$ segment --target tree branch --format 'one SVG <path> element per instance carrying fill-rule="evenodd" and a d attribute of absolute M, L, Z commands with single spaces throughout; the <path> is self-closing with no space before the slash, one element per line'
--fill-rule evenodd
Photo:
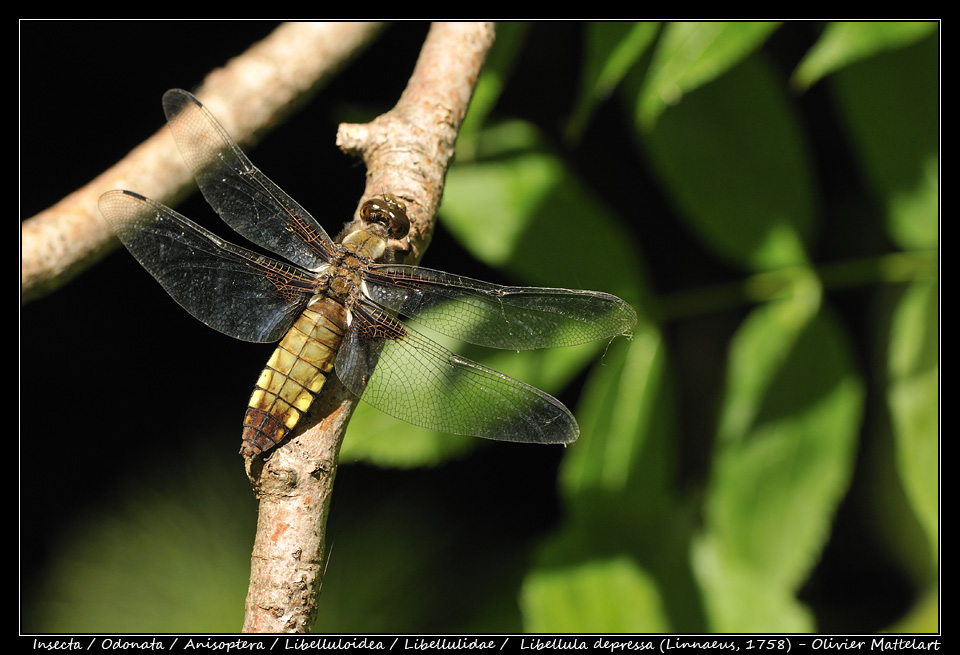
<path fill-rule="evenodd" d="M 300 431 L 263 458 L 247 459 L 247 471 L 261 501 L 244 625 L 244 632 L 306 632 L 313 626 L 324 567 L 324 537 L 343 434 L 357 400 L 331 375 Z M 345 152 L 362 156 L 367 168 L 366 190 L 357 210 L 366 199 L 388 192 L 404 201 L 411 224 L 407 262 L 417 262 L 429 242 L 442 193 L 446 171 L 454 152 L 454 144 L 487 52 L 493 42 L 494 26 L 487 23 L 437 23 L 431 28 L 411 78 L 396 107 L 365 125 L 341 125 L 336 141 Z"/>
<path fill-rule="evenodd" d="M 196 93 L 215 114 L 235 139 L 242 144 L 249 144 L 266 129 L 279 123 L 285 115 L 304 102 L 368 43 L 374 38 L 381 26 L 375 23 L 292 23 L 279 26 L 272 34 L 209 75 Z M 23 302 L 34 300 L 56 290 L 111 251 L 118 243 L 96 207 L 101 194 L 115 188 L 134 189 L 168 205 L 174 205 L 196 186 L 167 130 L 163 128 L 126 156 L 123 160 L 53 206 L 23 222 L 21 233 L 21 285 Z"/>

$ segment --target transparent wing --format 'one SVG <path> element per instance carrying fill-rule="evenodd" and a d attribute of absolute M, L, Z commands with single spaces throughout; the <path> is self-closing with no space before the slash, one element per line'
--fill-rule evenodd
<path fill-rule="evenodd" d="M 229 226 L 250 241 L 307 269 L 315 270 L 331 257 L 332 241 L 320 225 L 309 213 L 254 166 L 216 119 L 194 96 L 185 91 L 173 89 L 163 95 L 163 105 L 169 126 L 186 163 L 191 170 L 206 200 Z"/>
<path fill-rule="evenodd" d="M 278 340 L 302 311 L 313 292 L 315 282 L 312 275 L 289 264 L 268 258 L 227 242 L 164 205 L 129 191 L 110 191 L 99 199 L 100 210 L 124 245 L 146 270 L 156 278 L 171 297 L 200 321 L 230 336 L 247 341 L 266 342 Z"/>
<path fill-rule="evenodd" d="M 533 387 L 473 361 L 457 355 L 406 326 L 380 310 L 364 307 L 352 312 L 352 321 L 335 363 L 337 375 L 348 389 L 376 408 L 399 419 L 428 429 L 504 441 L 556 444 L 571 444 L 579 435 L 579 428 L 574 417 L 560 401 Z"/>
<path fill-rule="evenodd" d="M 501 286 L 435 270 L 403 265 L 373 265 L 365 280 L 365 294 L 383 307 L 413 319 L 428 328 L 463 341 L 487 347 L 518 350 L 575 345 L 624 334 L 636 324 L 637 314 L 631 306 L 616 296 L 600 292 L 554 288 Z"/>

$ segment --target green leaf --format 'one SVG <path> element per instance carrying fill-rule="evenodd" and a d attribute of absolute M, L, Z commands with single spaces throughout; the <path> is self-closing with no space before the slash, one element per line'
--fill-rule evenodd
<path fill-rule="evenodd" d="M 881 52 L 902 47 L 920 40 L 937 30 L 938 24 L 934 22 L 917 22 L 878 21 L 874 22 L 832 22 L 827 25 L 820 37 L 801 62 L 793 75 L 792 82 L 795 87 L 802 89 L 808 88 L 820 79 L 856 62 L 866 59 Z"/>
<path fill-rule="evenodd" d="M 667 107 L 679 103 L 683 96 L 728 71 L 760 46 L 780 23 L 746 22 L 674 22 L 665 26 L 636 105 L 638 125 L 645 130 L 652 128 L 660 115 Z"/>
<path fill-rule="evenodd" d="M 666 389 L 667 361 L 664 344 L 656 329 L 647 324 L 636 327 L 630 342 L 616 342 L 605 355 L 602 364 L 593 371 L 586 387 L 579 410 L 582 438 L 564 460 L 561 472 L 561 485 L 569 501 L 575 504 L 582 495 L 602 493 L 608 503 L 624 502 L 623 511 L 631 515 L 637 508 L 632 499 L 639 495 L 647 495 L 649 508 L 650 494 L 663 494 L 667 488 L 669 473 L 673 468 L 673 456 L 651 446 L 666 438 L 661 432 L 664 425 L 671 423 L 671 403 L 663 398 Z"/>
<path fill-rule="evenodd" d="M 486 264 L 503 269 L 525 284 L 600 290 L 620 296 L 634 304 L 645 293 L 638 253 L 615 216 L 573 176 L 559 157 L 543 150 L 536 128 L 521 122 L 512 122 L 485 131 L 477 149 L 485 160 L 453 167 L 448 173 L 440 214 L 444 225 L 470 253 Z M 603 261 L 603 267 L 591 263 Z"/>
<path fill-rule="evenodd" d="M 787 602 L 805 581 L 825 546 L 834 515 L 852 476 L 863 403 L 863 388 L 846 337 L 831 315 L 808 297 L 801 296 L 756 308 L 738 331 L 731 346 L 726 395 L 721 415 L 717 449 L 705 502 L 705 531 L 695 563 L 711 612 L 711 629 L 722 631 L 777 631 L 785 628 L 782 624 L 766 625 L 759 619 L 772 609 L 768 604 L 779 598 L 786 616 L 797 622 L 803 614 Z"/>
<path fill-rule="evenodd" d="M 364 462 L 387 468 L 411 468 L 438 465 L 448 460 L 463 456 L 476 448 L 479 444 L 475 437 L 447 434 L 424 429 L 394 418 L 361 401 L 352 416 L 348 433 L 343 442 L 340 455 L 340 463 Z"/>
<path fill-rule="evenodd" d="M 932 588 L 925 593 L 914 605 L 908 613 L 894 624 L 888 627 L 884 632 L 895 633 L 940 633 L 940 619 L 941 615 L 939 602 L 940 596 L 938 588 Z"/>
<path fill-rule="evenodd" d="M 527 632 L 562 633 L 592 632 L 607 633 L 635 632 L 639 633 L 668 632 L 669 626 L 657 584 L 653 578 L 628 557 L 594 559 L 557 569 L 538 569 L 527 576 L 521 591 L 521 605 L 524 621 L 524 627 Z"/>
<path fill-rule="evenodd" d="M 766 584 L 763 572 L 725 556 L 723 544 L 710 536 L 704 536 L 696 541 L 692 550 L 692 566 L 701 585 L 710 621 L 709 632 L 748 633 L 803 633 L 815 631 L 814 617 L 795 597 L 793 592 L 778 585 Z"/>
<path fill-rule="evenodd" d="M 767 390 L 784 368 L 806 326 L 820 309 L 821 299 L 819 283 L 812 275 L 799 275 L 793 286 L 793 293 L 785 300 L 758 306 L 741 326 L 731 344 L 727 369 L 727 386 L 718 431 L 720 443 L 735 442 L 744 438 L 757 422 L 767 400 Z"/>
<path fill-rule="evenodd" d="M 577 413 L 581 418 L 581 439 L 569 449 L 562 463 L 560 484 L 564 495 L 566 520 L 560 530 L 543 544 L 524 589 L 525 626 L 530 630 L 632 631 L 699 630 L 704 626 L 698 610 L 699 597 L 687 561 L 692 521 L 688 509 L 676 501 L 672 489 L 676 466 L 674 413 L 665 347 L 655 327 L 641 324 L 630 342 L 616 341 L 591 373 Z M 582 609 L 579 586 L 588 581 L 618 603 L 616 612 L 603 616 Z M 639 575 L 639 591 L 607 581 L 605 571 L 616 561 L 615 574 L 627 581 Z M 646 580 L 647 572 L 654 575 L 656 582 Z"/>
<path fill-rule="evenodd" d="M 939 44 L 937 38 L 928 38 L 914 46 L 876 56 L 840 71 L 831 80 L 841 114 L 849 127 L 849 132 L 867 180 L 885 210 L 887 231 L 891 239 L 903 249 L 934 248 L 938 242 L 939 220 L 939 199 L 940 85 Z"/>
<path fill-rule="evenodd" d="M 939 329 L 938 284 L 934 281 L 918 281 L 909 287 L 895 309 L 890 334 L 888 400 L 896 445 L 897 466 L 908 499 L 926 534 L 931 550 L 930 567 L 936 569 L 939 539 Z"/>
<path fill-rule="evenodd" d="M 656 36 L 660 24 L 655 22 L 616 22 L 590 22 L 585 27 L 585 55 L 579 92 L 577 96 L 577 103 L 566 129 L 567 138 L 571 141 L 578 141 L 598 105 L 608 99 L 630 68 L 638 62 Z"/>
<path fill-rule="evenodd" d="M 655 170 L 684 219 L 704 244 L 722 257 L 742 267 L 754 270 L 767 270 L 806 263 L 806 248 L 813 236 L 816 210 L 816 192 L 799 122 L 771 68 L 760 57 L 753 57 L 712 83 L 697 90 L 661 116 L 656 128 L 641 139 Z"/>
<path fill-rule="evenodd" d="M 509 80 L 517 57 L 525 41 L 529 25 L 524 22 L 504 22 L 497 24 L 495 42 L 488 55 L 471 99 L 468 111 L 457 137 L 456 156 L 459 161 L 468 161 L 476 157 L 477 140 L 487 121 Z"/>

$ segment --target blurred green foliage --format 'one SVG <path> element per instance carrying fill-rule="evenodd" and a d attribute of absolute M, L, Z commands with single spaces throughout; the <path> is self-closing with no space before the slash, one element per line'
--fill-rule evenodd
<path fill-rule="evenodd" d="M 482 361 L 555 394 L 580 379 L 580 441 L 565 450 L 554 478 L 555 453 L 425 432 L 361 406 L 343 445 L 341 479 L 376 479 L 377 490 L 346 488 L 334 501 L 332 554 L 320 604 L 317 631 L 764 632 L 938 630 L 939 405 L 938 272 L 939 33 L 935 23 L 805 23 L 794 59 L 771 56 L 771 41 L 795 25 L 748 23 L 592 23 L 579 25 L 582 67 L 551 74 L 578 78 L 573 97 L 527 97 L 512 75 L 539 56 L 538 72 L 551 72 L 549 57 L 525 47 L 538 25 L 502 24 L 461 137 L 441 209 L 443 227 L 475 258 L 519 284 L 598 289 L 618 294 L 636 306 L 642 318 L 630 340 L 533 354 L 497 353 Z M 176 470 L 150 495 L 139 489 L 68 535 L 25 615 L 24 628 L 43 631 L 236 631 L 240 626 L 253 519 L 241 485 L 208 472 L 184 483 L 185 470 Z M 610 119 L 600 144 L 632 204 L 605 197 L 578 157 Z M 827 193 L 833 150 L 849 153 L 847 176 L 863 186 Z M 563 103 L 564 125 L 537 124 L 535 111 L 507 111 L 546 100 Z M 472 500 L 446 489 L 444 471 L 471 481 Z M 823 123 L 812 120 L 804 102 L 816 92 L 829 113 Z M 245 504 L 243 511 L 214 503 L 231 486 Z M 544 465 L 529 470 L 507 463 L 515 454 Z M 650 213 L 650 180 L 666 214 Z M 689 274 L 704 259 L 719 278 Z M 649 225 L 672 221 L 661 242 Z"/>

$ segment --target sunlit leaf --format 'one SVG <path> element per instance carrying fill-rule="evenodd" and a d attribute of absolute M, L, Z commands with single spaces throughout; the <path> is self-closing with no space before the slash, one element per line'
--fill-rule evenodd
<path fill-rule="evenodd" d="M 768 65 L 758 57 L 747 60 L 716 81 L 697 90 L 661 116 L 656 128 L 641 139 L 656 171 L 681 214 L 703 243 L 722 257 L 747 269 L 763 270 L 801 264 L 807 260 L 806 248 L 814 233 L 816 205 L 811 166 L 799 122 Z"/>
<path fill-rule="evenodd" d="M 890 379 L 887 393 L 897 450 L 897 463 L 900 476 L 909 501 L 926 533 L 931 550 L 930 564 L 934 567 L 937 560 L 939 540 L 939 328 L 939 308 L 938 285 L 932 281 L 923 281 L 910 286 L 896 308 L 890 334 L 889 371 Z"/>
<path fill-rule="evenodd" d="M 654 631 L 700 629 L 697 593 L 688 569 L 689 516 L 672 492 L 676 458 L 673 428 L 675 422 L 665 347 L 655 328 L 643 324 L 636 329 L 632 340 L 614 342 L 599 366 L 593 368 L 578 410 L 583 435 L 562 462 L 561 477 L 566 519 L 558 532 L 544 541 L 533 568 L 524 585 L 522 599 L 527 630 Z M 618 604 L 615 612 L 584 611 L 581 595 L 594 588 Z M 649 587 L 645 577 L 647 569 L 658 571 L 655 586 Z M 606 571 L 617 563 L 611 573 L 624 578 L 618 583 L 606 580 Z M 674 619 L 669 608 L 683 608 Z"/>
<path fill-rule="evenodd" d="M 469 452 L 479 445 L 473 437 L 446 434 L 424 429 L 397 419 L 361 402 L 357 407 L 351 420 L 349 434 L 342 444 L 340 459 L 341 463 L 364 462 L 390 468 L 407 468 L 438 465 L 449 459 L 456 458 Z"/>
<path fill-rule="evenodd" d="M 748 621 L 752 602 L 759 617 L 769 610 L 770 597 L 786 602 L 810 574 L 827 540 L 832 519 L 851 479 L 862 412 L 863 390 L 847 338 L 831 315 L 803 296 L 758 307 L 739 330 L 731 347 L 727 386 L 711 480 L 705 504 L 706 531 L 701 554 L 701 583 L 713 609 L 713 628 L 722 631 L 779 631 L 784 626 Z M 734 582 L 740 596 L 733 602 L 724 586 Z M 736 612 L 722 608 L 725 603 Z"/>
<path fill-rule="evenodd" d="M 820 37 L 801 62 L 794 74 L 792 81 L 796 87 L 807 88 L 822 78 L 850 64 L 870 57 L 878 53 L 908 45 L 915 42 L 937 30 L 937 22 L 926 22 L 872 21 L 868 22 L 832 22 L 827 25 Z"/>
<path fill-rule="evenodd" d="M 580 494 L 603 492 L 610 499 L 629 492 L 637 493 L 637 484 L 648 493 L 654 488 L 661 494 L 666 484 L 665 478 L 673 468 L 672 459 L 663 452 L 652 458 L 649 449 L 652 441 L 664 437 L 655 433 L 669 422 L 670 403 L 664 400 L 667 361 L 664 345 L 655 328 L 645 324 L 637 327 L 630 342 L 615 344 L 592 374 L 584 394 L 581 416 L 582 440 L 564 461 L 561 482 L 566 495 L 571 501 Z M 630 496 L 622 498 L 624 503 L 631 503 Z"/>
<path fill-rule="evenodd" d="M 635 302 L 640 297 L 641 273 L 637 252 L 610 211 L 584 188 L 558 157 L 537 149 L 517 150 L 516 145 L 520 139 L 532 145 L 538 140 L 527 125 L 514 122 L 485 132 L 478 151 L 484 153 L 490 160 L 452 168 L 448 174 L 441 214 L 442 222 L 471 254 L 487 264 L 504 268 L 524 284 L 602 290 Z M 503 144 L 498 157 L 498 148 L 489 143 Z M 603 260 L 602 268 L 590 263 Z"/>
<path fill-rule="evenodd" d="M 866 178 L 884 208 L 888 235 L 900 247 L 906 249 L 933 248 L 938 243 L 939 217 L 939 179 L 940 117 L 937 111 L 930 111 L 938 106 L 940 97 L 939 43 L 936 38 L 928 38 L 914 46 L 876 56 L 840 71 L 832 78 L 830 88 L 835 91 L 840 112 L 846 123 Z"/>
<path fill-rule="evenodd" d="M 456 155 L 459 162 L 468 161 L 476 157 L 477 138 L 508 82 L 518 54 L 524 44 L 529 25 L 523 22 L 502 22 L 497 25 L 494 46 L 489 53 L 471 99 L 470 106 L 457 138 L 457 150 Z"/>
<path fill-rule="evenodd" d="M 656 581 L 627 557 L 592 559 L 577 565 L 554 570 L 538 569 L 528 576 L 522 588 L 521 599 L 525 630 L 529 632 L 560 632 L 565 633 L 588 632 L 610 633 L 627 632 L 664 632 L 670 630 Z"/>
<path fill-rule="evenodd" d="M 589 121 L 596 107 L 610 96 L 631 66 L 635 65 L 651 44 L 659 29 L 659 23 L 653 22 L 591 22 L 585 25 L 585 59 L 582 69 L 581 87 L 577 97 L 577 103 L 567 128 L 567 137 L 572 140 L 578 140 Z"/>
<path fill-rule="evenodd" d="M 940 632 L 940 596 L 938 587 L 929 591 L 917 601 L 907 614 L 894 624 L 888 627 L 884 632 L 895 633 L 924 633 L 935 634 Z"/>
<path fill-rule="evenodd" d="M 679 103 L 684 96 L 700 86 L 718 77 L 733 67 L 762 44 L 779 25 L 778 23 L 749 22 L 672 22 L 665 25 L 636 106 L 638 124 L 644 129 L 650 129 L 667 107 Z"/>
<path fill-rule="evenodd" d="M 767 584 L 763 573 L 739 561 L 726 556 L 723 544 L 707 535 L 695 542 L 692 554 L 692 565 L 703 590 L 704 599 L 710 620 L 708 631 L 713 632 L 746 633 L 799 633 L 815 631 L 814 616 L 796 598 L 793 592 L 778 585 Z"/>

